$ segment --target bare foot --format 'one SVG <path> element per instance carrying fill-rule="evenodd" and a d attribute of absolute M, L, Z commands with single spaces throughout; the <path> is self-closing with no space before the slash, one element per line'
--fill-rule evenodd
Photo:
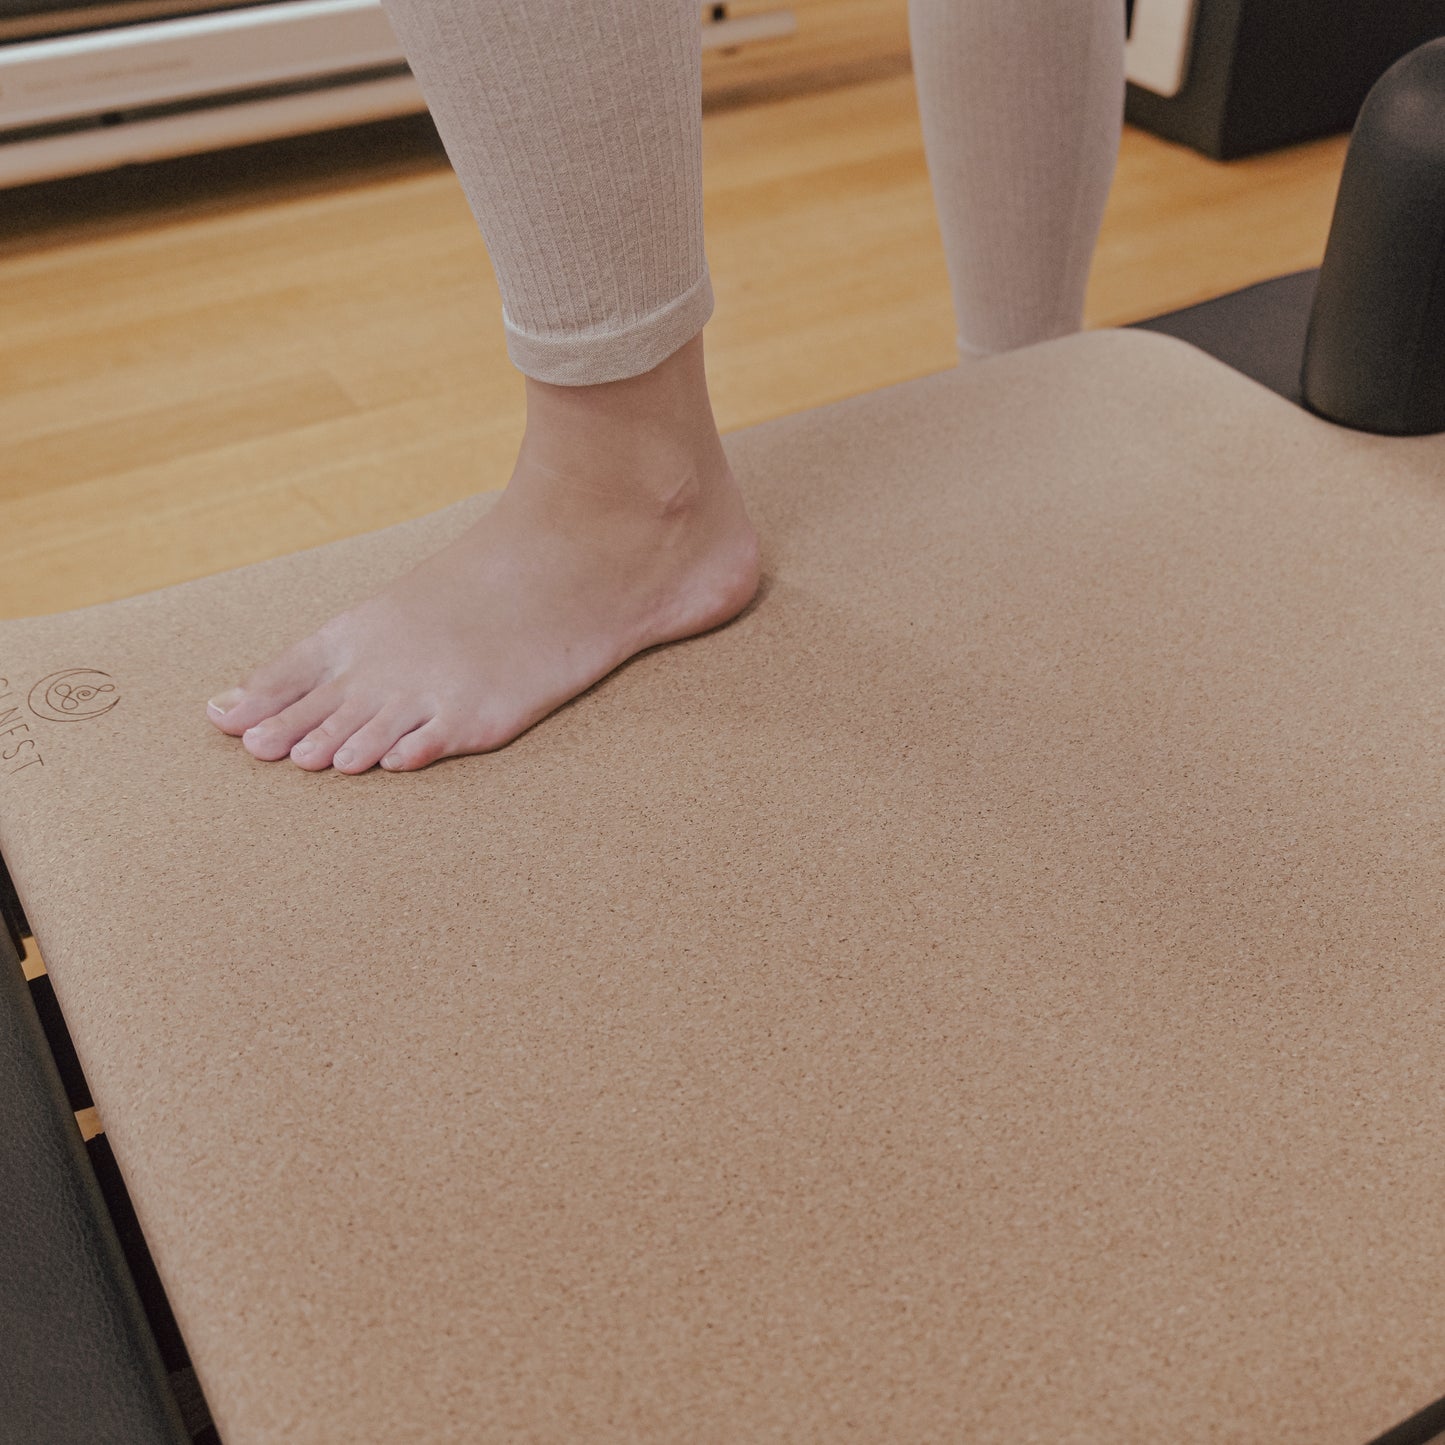
<path fill-rule="evenodd" d="M 534 441 L 529 410 L 529 433 L 508 486 L 488 513 L 449 546 L 252 674 L 240 688 L 208 703 L 208 717 L 260 760 L 290 759 L 307 770 L 418 769 L 439 758 L 498 749 L 643 648 L 705 632 L 737 615 L 753 597 L 759 582 L 758 542 L 714 428 L 683 448 L 646 434 L 636 446 L 597 436 L 595 415 L 585 448 L 553 430 Z"/>

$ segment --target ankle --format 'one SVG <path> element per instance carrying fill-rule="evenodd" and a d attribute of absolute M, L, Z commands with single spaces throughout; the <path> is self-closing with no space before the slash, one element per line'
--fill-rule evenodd
<path fill-rule="evenodd" d="M 565 536 L 603 549 L 626 549 L 647 537 L 647 546 L 667 548 L 690 544 L 686 539 L 729 531 L 748 523 L 737 484 L 723 454 L 720 468 L 704 472 L 692 467 L 650 472 L 640 469 L 620 477 L 605 477 L 597 471 L 558 471 L 534 459 L 520 458 L 501 499 L 507 514 L 528 530 Z"/>
<path fill-rule="evenodd" d="M 520 455 L 559 472 L 585 471 L 596 477 L 622 477 L 640 471 L 654 477 L 694 470 L 704 473 L 717 471 L 723 452 L 707 387 L 701 332 L 646 374 L 588 386 L 559 386 L 526 377 L 527 422 Z"/>

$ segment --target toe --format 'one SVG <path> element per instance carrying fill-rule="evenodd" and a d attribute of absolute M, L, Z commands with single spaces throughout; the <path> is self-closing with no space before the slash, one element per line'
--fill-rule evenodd
<path fill-rule="evenodd" d="M 402 738 L 429 720 L 427 713 L 415 708 L 403 710 L 394 707 L 382 711 L 357 731 L 337 751 L 333 764 L 336 770 L 346 773 L 361 773 L 371 768 Z"/>
<path fill-rule="evenodd" d="M 326 686 L 309 693 L 274 715 L 246 730 L 242 737 L 243 745 L 257 759 L 272 761 L 285 757 L 298 742 L 335 712 L 342 701 L 339 688 Z"/>
<path fill-rule="evenodd" d="M 372 718 L 376 708 L 354 704 L 344 705 L 318 726 L 310 731 L 290 749 L 290 759 L 303 769 L 317 771 L 331 766 L 338 749 Z"/>
<path fill-rule="evenodd" d="M 458 750 L 449 746 L 447 731 L 439 719 L 434 719 L 401 737 L 381 758 L 381 766 L 389 771 L 403 771 L 419 769 L 442 757 L 450 755 Z"/>
<path fill-rule="evenodd" d="M 322 668 L 311 649 L 301 646 L 284 654 L 273 663 L 252 673 L 242 685 L 231 689 L 210 700 L 207 705 L 207 716 L 220 730 L 232 736 L 239 736 L 302 699 L 316 687 L 321 678 Z"/>
<path fill-rule="evenodd" d="M 207 701 L 207 716 L 225 732 L 224 720 L 245 698 L 244 688 L 235 687 Z"/>

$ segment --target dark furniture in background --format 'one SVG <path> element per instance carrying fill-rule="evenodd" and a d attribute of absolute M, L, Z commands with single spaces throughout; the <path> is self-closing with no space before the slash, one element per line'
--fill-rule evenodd
<path fill-rule="evenodd" d="M 1195 0 L 1189 57 L 1182 86 L 1176 95 L 1164 96 L 1131 82 L 1125 111 L 1129 122 L 1218 159 L 1232 159 L 1351 129 L 1369 87 L 1399 58 L 1427 40 L 1445 35 L 1445 0 Z M 1133 23 L 1143 23 L 1147 8 L 1161 0 L 1132 0 Z"/>

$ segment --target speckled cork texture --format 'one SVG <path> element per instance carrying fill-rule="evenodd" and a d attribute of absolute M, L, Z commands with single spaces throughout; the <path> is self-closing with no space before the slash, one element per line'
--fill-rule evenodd
<path fill-rule="evenodd" d="M 1095 332 L 734 433 L 726 444 L 766 543 L 766 592 L 730 627 L 642 655 L 506 749 L 405 775 L 336 776 L 254 761 L 204 721 L 204 700 L 251 665 L 444 541 L 487 504 L 471 501 L 412 524 L 109 606 L 0 626 L 0 747 L 0 836 L 226 1445 L 356 1442 L 1260 1442 L 1359 1445 L 1445 1391 L 1445 439 L 1380 439 L 1332 428 L 1168 337 Z"/>

